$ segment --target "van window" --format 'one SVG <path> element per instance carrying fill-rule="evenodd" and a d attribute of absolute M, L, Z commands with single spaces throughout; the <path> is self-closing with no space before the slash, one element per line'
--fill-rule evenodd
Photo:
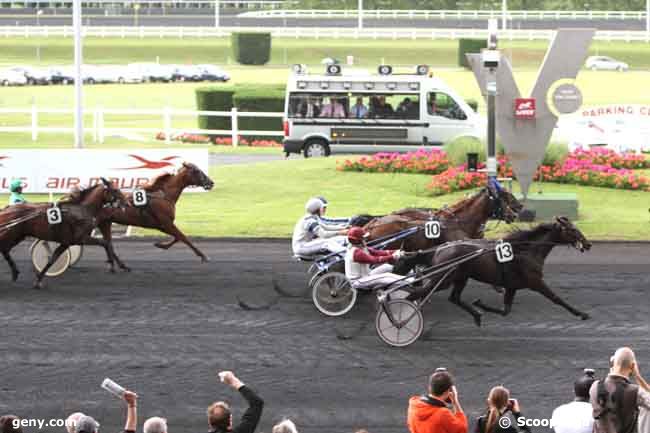
<path fill-rule="evenodd" d="M 419 94 L 364 94 L 298 93 L 291 93 L 289 97 L 288 112 L 288 118 L 340 118 L 363 119 L 367 118 L 378 119 L 398 119 L 415 120 L 419 119 L 420 105 Z"/>
<path fill-rule="evenodd" d="M 452 97 L 445 93 L 441 92 L 430 92 L 428 95 L 427 111 L 429 115 L 445 117 L 446 118 L 458 120 L 464 120 L 468 119 L 466 114 Z"/>

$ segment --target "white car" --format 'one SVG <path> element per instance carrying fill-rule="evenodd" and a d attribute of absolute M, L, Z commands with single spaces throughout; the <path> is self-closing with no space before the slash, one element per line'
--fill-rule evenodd
<path fill-rule="evenodd" d="M 619 71 L 621 72 L 629 70 L 629 66 L 627 63 L 619 61 L 607 56 L 590 56 L 586 61 L 585 66 L 586 68 L 594 71 L 599 70 L 604 70 Z"/>
<path fill-rule="evenodd" d="M 42 69 L 35 68 L 27 66 L 17 66 L 10 69 L 11 71 L 22 74 L 24 75 L 27 81 L 27 84 L 33 85 L 34 84 L 41 84 L 45 85 L 50 83 L 51 77 L 49 71 Z"/>
<path fill-rule="evenodd" d="M 24 73 L 19 72 L 10 70 L 0 70 L 0 85 L 4 86 L 15 85 L 27 85 L 27 78 Z"/>
<path fill-rule="evenodd" d="M 88 84 L 105 83 L 112 83 L 117 82 L 117 79 L 113 73 L 112 67 L 108 66 L 82 65 L 82 71 L 83 81 Z"/>
<path fill-rule="evenodd" d="M 128 65 L 130 69 L 141 76 L 143 82 L 167 82 L 172 81 L 173 72 L 173 68 L 155 63 L 133 63 Z"/>
<path fill-rule="evenodd" d="M 114 79 L 114 82 L 121 84 L 130 83 L 141 83 L 143 79 L 142 75 L 136 70 L 127 66 L 113 66 L 110 72 Z"/>
<path fill-rule="evenodd" d="M 214 65 L 208 64 L 202 64 L 197 66 L 202 72 L 202 81 L 221 81 L 225 82 L 230 80 L 230 77 L 227 72 L 218 67 Z"/>

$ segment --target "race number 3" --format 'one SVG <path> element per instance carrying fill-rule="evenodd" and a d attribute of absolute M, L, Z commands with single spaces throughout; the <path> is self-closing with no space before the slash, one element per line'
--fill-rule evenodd
<path fill-rule="evenodd" d="M 425 224 L 425 237 L 429 239 L 437 239 L 440 237 L 441 233 L 441 226 L 439 221 L 427 221 Z"/>
<path fill-rule="evenodd" d="M 511 262 L 514 258 L 514 251 L 511 244 L 507 242 L 499 242 L 496 246 L 495 251 L 497 259 L 499 263 L 504 263 Z"/>
<path fill-rule="evenodd" d="M 56 206 L 53 207 L 49 208 L 48 208 L 46 212 L 47 220 L 49 225 L 56 225 L 61 223 L 62 221 L 62 213 L 60 208 Z"/>
<path fill-rule="evenodd" d="M 147 204 L 147 198 L 146 191 L 142 189 L 135 189 L 133 193 L 133 199 L 134 205 L 139 207 L 144 206 Z"/>

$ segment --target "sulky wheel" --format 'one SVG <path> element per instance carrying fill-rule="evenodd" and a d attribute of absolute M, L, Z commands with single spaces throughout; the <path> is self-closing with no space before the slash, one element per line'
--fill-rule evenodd
<path fill-rule="evenodd" d="M 355 304 L 357 297 L 357 290 L 352 287 L 344 274 L 337 272 L 327 272 L 315 281 L 312 290 L 312 297 L 314 304 L 319 311 L 325 315 L 334 317 L 343 315 L 350 311 Z"/>
<path fill-rule="evenodd" d="M 40 273 L 46 266 L 57 245 L 56 243 L 51 243 L 41 240 L 36 240 L 30 248 L 30 254 L 35 270 Z M 45 275 L 52 278 L 63 274 L 68 268 L 71 262 L 71 254 L 69 250 L 65 250 L 61 255 L 56 262 L 54 262 Z"/>
<path fill-rule="evenodd" d="M 413 302 L 402 299 L 393 299 L 383 303 L 379 307 L 376 319 L 376 329 L 379 336 L 386 344 L 396 347 L 405 347 L 413 343 L 419 338 L 423 331 L 423 317 L 421 312 Z M 389 319 L 388 310 L 391 313 L 393 320 Z"/>
<path fill-rule="evenodd" d="M 83 245 L 73 245 L 69 247 L 68 251 L 70 252 L 71 258 L 70 267 L 74 266 L 79 262 L 83 255 L 83 251 L 84 251 Z"/>
<path fill-rule="evenodd" d="M 308 289 L 311 290 L 313 289 L 314 285 L 318 279 L 326 273 L 328 273 L 325 271 L 319 271 L 309 274 Z"/>

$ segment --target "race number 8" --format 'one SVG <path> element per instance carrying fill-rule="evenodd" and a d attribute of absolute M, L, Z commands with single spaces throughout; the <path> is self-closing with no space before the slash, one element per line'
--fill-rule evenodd
<path fill-rule="evenodd" d="M 425 237 L 429 239 L 437 239 L 440 237 L 441 233 L 441 226 L 439 221 L 427 221 L 425 224 Z"/>
<path fill-rule="evenodd" d="M 507 242 L 501 242 L 496 245 L 495 251 L 497 259 L 499 263 L 504 263 L 511 262 L 514 258 L 514 251 L 511 244 Z"/>
<path fill-rule="evenodd" d="M 55 207 L 48 208 L 46 212 L 48 224 L 51 225 L 56 225 L 61 223 L 62 221 L 62 213 L 60 209 L 61 208 Z"/>
<path fill-rule="evenodd" d="M 146 191 L 142 189 L 135 189 L 133 193 L 133 201 L 135 206 L 145 206 L 147 203 L 147 198 Z"/>

